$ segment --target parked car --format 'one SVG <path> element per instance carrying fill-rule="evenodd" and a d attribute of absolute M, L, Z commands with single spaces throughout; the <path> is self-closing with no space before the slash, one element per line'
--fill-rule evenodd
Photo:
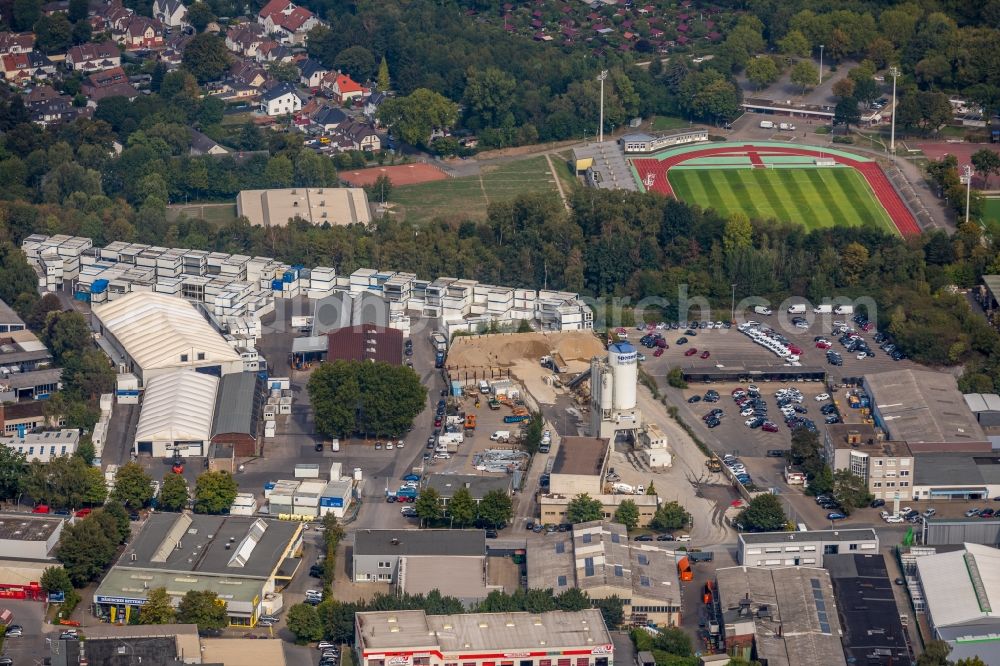
<path fill-rule="evenodd" d="M 847 517 L 845 514 L 837 512 L 831 512 L 827 514 L 827 519 L 833 521 L 846 519 Z"/>
<path fill-rule="evenodd" d="M 684 356 L 690 357 L 698 353 L 697 349 L 692 347 L 687 350 L 684 354 Z"/>
<path fill-rule="evenodd" d="M 873 508 L 877 508 L 882 507 L 886 504 L 884 499 L 875 499 L 870 503 L 870 507 Z"/>
<path fill-rule="evenodd" d="M 645 534 L 643 535 L 639 535 L 634 538 L 634 541 L 647 542 L 655 540 L 652 535 Z"/>

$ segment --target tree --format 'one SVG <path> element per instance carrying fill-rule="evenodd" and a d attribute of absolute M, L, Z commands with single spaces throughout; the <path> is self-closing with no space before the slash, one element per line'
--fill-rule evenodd
<path fill-rule="evenodd" d="M 848 77 L 844 77 L 835 82 L 832 87 L 832 91 L 834 95 L 840 98 L 854 98 L 855 84 L 853 80 Z"/>
<path fill-rule="evenodd" d="M 46 53 L 56 53 L 64 51 L 72 45 L 73 37 L 73 27 L 65 13 L 57 12 L 50 15 L 43 15 L 34 25 L 36 40 L 35 44 L 38 49 Z"/>
<path fill-rule="evenodd" d="M 834 472 L 833 476 L 834 480 L 833 493 L 835 498 L 840 504 L 845 514 L 849 516 L 853 509 L 866 507 L 874 499 L 868 489 L 865 479 L 852 473 L 850 470 L 845 469 Z"/>
<path fill-rule="evenodd" d="M 780 75 L 780 70 L 773 58 L 764 56 L 753 58 L 749 61 L 746 67 L 746 74 L 748 79 L 756 86 L 758 90 L 762 89 L 777 81 Z"/>
<path fill-rule="evenodd" d="M 216 592 L 208 591 L 189 590 L 184 596 L 179 603 L 177 611 L 177 622 L 181 624 L 196 624 L 201 634 L 224 629 L 228 623 L 225 601 L 218 598 Z"/>
<path fill-rule="evenodd" d="M 384 54 L 379 65 L 377 76 L 377 87 L 380 92 L 386 92 L 390 90 L 391 84 L 388 65 Z"/>
<path fill-rule="evenodd" d="M 976 172 L 982 175 L 986 184 L 988 184 L 989 177 L 994 174 L 1000 173 L 1000 155 L 993 151 L 988 149 L 981 149 L 972 154 L 971 160 Z"/>
<path fill-rule="evenodd" d="M 92 347 L 92 335 L 86 320 L 80 313 L 73 311 L 52 311 L 47 314 L 44 327 L 41 332 L 41 336 L 46 345 L 52 352 L 57 362 L 64 365 L 67 353 L 75 353 L 79 354 Z"/>
<path fill-rule="evenodd" d="M 74 24 L 87 18 L 88 12 L 88 4 L 87 0 L 70 0 L 68 8 L 68 18 L 70 22 Z"/>
<path fill-rule="evenodd" d="M 117 545 L 114 537 L 105 532 L 100 521 L 90 517 L 63 528 L 56 551 L 56 557 L 65 569 L 74 586 L 81 587 L 103 574 L 106 566 L 112 561 Z"/>
<path fill-rule="evenodd" d="M 437 490 L 431 487 L 422 490 L 415 501 L 414 508 L 418 517 L 423 521 L 438 520 L 442 514 L 441 498 Z"/>
<path fill-rule="evenodd" d="M 152 479 L 138 463 L 128 463 L 119 468 L 115 476 L 115 483 L 112 497 L 118 500 L 125 506 L 138 509 L 146 505 L 153 497 Z"/>
<path fill-rule="evenodd" d="M 165 587 L 158 587 L 149 591 L 143 604 L 140 609 L 139 620 L 140 624 L 148 625 L 171 624 L 176 620 L 176 614 L 172 600 Z"/>
<path fill-rule="evenodd" d="M 633 500 L 627 499 L 621 502 L 614 514 L 613 521 L 622 524 L 629 530 L 634 529 L 638 526 L 639 518 L 639 511 L 636 504 Z"/>
<path fill-rule="evenodd" d="M 666 627 L 659 630 L 653 641 L 655 647 L 671 655 L 688 656 L 692 655 L 692 646 L 690 637 L 681 629 L 677 627 Z"/>
<path fill-rule="evenodd" d="M 452 519 L 454 523 L 461 527 L 470 524 L 475 520 L 476 514 L 476 506 L 475 502 L 467 488 L 463 486 L 456 490 L 446 507 L 448 514 Z"/>
<path fill-rule="evenodd" d="M 12 7 L 12 27 L 15 32 L 25 32 L 30 30 L 41 17 L 41 2 L 38 0 L 14 0 Z"/>
<path fill-rule="evenodd" d="M 808 40 L 803 33 L 797 30 L 792 30 L 785 35 L 778 43 L 779 49 L 782 54 L 789 57 L 796 57 L 803 58 L 808 57 L 811 51 L 811 46 Z"/>
<path fill-rule="evenodd" d="M 189 499 L 189 491 L 186 479 L 182 474 L 177 474 L 172 472 L 165 475 L 162 482 L 160 493 L 158 500 L 158 508 L 162 511 L 168 511 L 177 512 L 185 508 Z"/>
<path fill-rule="evenodd" d="M 517 87 L 516 81 L 513 76 L 495 67 L 491 67 L 481 70 L 472 66 L 468 71 L 464 99 L 467 111 L 478 116 L 483 127 L 499 127 L 506 118 L 514 101 L 514 93 Z"/>
<path fill-rule="evenodd" d="M 575 524 L 603 519 L 603 506 L 600 500 L 591 497 L 587 492 L 576 496 L 569 502 L 566 513 L 568 522 Z"/>
<path fill-rule="evenodd" d="M 971 657 L 965 658 L 953 662 L 953 666 L 987 666 L 986 662 L 985 662 L 978 656 Z"/>
<path fill-rule="evenodd" d="M 238 485 L 230 473 L 224 470 L 203 472 L 196 480 L 194 512 L 199 513 L 218 514 L 231 506 L 238 492 Z"/>
<path fill-rule="evenodd" d="M 678 366 L 674 366 L 668 371 L 667 378 L 668 385 L 674 388 L 679 388 L 683 389 L 689 387 L 683 376 L 683 370 Z"/>
<path fill-rule="evenodd" d="M 714 68 L 701 71 L 693 71 L 688 74 L 680 85 L 679 95 L 684 111 L 695 117 L 713 121 L 726 120 L 736 117 L 740 110 L 741 95 L 735 85 Z"/>
<path fill-rule="evenodd" d="M 374 55 L 366 48 L 362 46 L 352 46 L 338 53 L 334 61 L 334 67 L 347 74 L 353 79 L 359 82 L 368 81 L 372 76 L 376 68 Z"/>
<path fill-rule="evenodd" d="M 197 1 L 188 6 L 187 11 L 187 18 L 192 27 L 199 33 L 204 32 L 208 24 L 216 20 L 216 17 L 211 8 L 206 2 Z"/>
<path fill-rule="evenodd" d="M 587 594 L 579 589 L 574 587 L 566 590 L 554 598 L 558 610 L 570 612 L 585 610 L 592 607 L 591 602 Z"/>
<path fill-rule="evenodd" d="M 96 516 L 107 534 L 118 543 L 124 543 L 131 534 L 131 524 L 128 512 L 120 502 L 114 499 L 110 499 L 100 508 L 93 511 L 92 516 Z"/>
<path fill-rule="evenodd" d="M 745 213 L 739 212 L 733 212 L 728 218 L 725 225 L 723 236 L 723 249 L 728 257 L 733 257 L 740 252 L 752 246 L 752 226 L 749 218 Z"/>
<path fill-rule="evenodd" d="M 393 188 L 392 182 L 388 175 L 384 174 L 380 174 L 370 186 L 364 186 L 370 198 L 382 203 L 390 200 Z"/>
<path fill-rule="evenodd" d="M 692 520 L 692 516 L 682 505 L 675 501 L 668 501 L 660 504 L 653 516 L 650 526 L 657 530 L 670 531 L 681 529 L 690 524 Z"/>
<path fill-rule="evenodd" d="M 407 96 L 388 99 L 379 107 L 378 116 L 380 122 L 392 130 L 400 140 L 412 145 L 429 146 L 432 130 L 449 128 L 458 121 L 458 106 L 440 94 L 424 88 L 418 88 Z"/>
<path fill-rule="evenodd" d="M 73 591 L 73 586 L 69 576 L 65 569 L 61 566 L 53 566 L 45 568 L 40 579 L 40 584 L 42 588 L 47 594 L 51 594 L 61 592 L 67 595 Z"/>
<path fill-rule="evenodd" d="M 182 62 L 184 67 L 202 84 L 219 79 L 229 67 L 231 57 L 223 39 L 215 35 L 207 33 L 201 33 L 192 38 L 183 51 Z"/>
<path fill-rule="evenodd" d="M 932 640 L 925 643 L 924 652 L 917 658 L 917 666 L 949 666 L 948 656 L 952 649 L 950 645 L 944 640 Z"/>
<path fill-rule="evenodd" d="M 597 607 L 601 612 L 608 629 L 612 629 L 620 627 L 624 619 L 623 600 L 616 595 L 596 600 Z"/>
<path fill-rule="evenodd" d="M 801 86 L 803 94 L 808 89 L 815 87 L 818 83 L 818 70 L 811 60 L 799 60 L 792 68 L 790 75 L 791 82 Z"/>
<path fill-rule="evenodd" d="M 860 111 L 858 107 L 858 101 L 852 97 L 844 97 L 837 102 L 834 112 L 834 125 L 843 124 L 849 129 L 851 125 L 857 125 L 860 120 Z"/>
<path fill-rule="evenodd" d="M 539 449 L 541 445 L 544 429 L 544 419 L 543 415 L 539 413 L 534 413 L 532 417 L 527 429 L 521 441 L 522 448 L 530 455 L 534 455 Z"/>
<path fill-rule="evenodd" d="M 295 635 L 297 642 L 302 643 L 319 640 L 324 637 L 323 623 L 317 610 L 312 605 L 301 603 L 293 605 L 289 610 L 287 621 L 288 629 Z"/>
<path fill-rule="evenodd" d="M 494 490 L 487 493 L 480 502 L 478 509 L 478 516 L 484 522 L 495 527 L 499 527 L 507 524 L 513 517 L 513 505 L 510 496 L 506 493 L 500 490 Z"/>
<path fill-rule="evenodd" d="M 96 449 L 91 439 L 88 437 L 81 441 L 73 455 L 80 458 L 87 466 L 92 466 L 96 455 Z"/>
<path fill-rule="evenodd" d="M 28 467 L 25 455 L 8 446 L 0 446 L 0 499 L 9 500 L 16 498 L 21 491 L 28 471 Z"/>
<path fill-rule="evenodd" d="M 770 494 L 763 494 L 753 498 L 738 516 L 737 521 L 743 525 L 745 531 L 760 532 L 779 531 L 784 529 L 788 521 L 780 500 L 777 496 Z"/>

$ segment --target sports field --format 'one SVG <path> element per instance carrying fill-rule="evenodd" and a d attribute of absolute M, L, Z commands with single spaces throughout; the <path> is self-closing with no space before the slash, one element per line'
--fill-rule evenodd
<path fill-rule="evenodd" d="M 774 219 L 803 225 L 811 229 L 823 227 L 876 225 L 892 233 L 896 229 L 882 205 L 874 197 L 871 189 L 858 172 L 848 168 L 780 168 L 774 169 L 750 168 L 707 169 L 680 168 L 670 170 L 668 176 L 672 188 L 680 200 L 717 210 L 724 215 L 741 211 L 756 219 Z"/>

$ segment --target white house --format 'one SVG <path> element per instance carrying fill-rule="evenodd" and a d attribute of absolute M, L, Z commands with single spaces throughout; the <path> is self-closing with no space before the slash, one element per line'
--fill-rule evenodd
<path fill-rule="evenodd" d="M 263 93 L 260 105 L 260 110 L 267 115 L 272 116 L 277 116 L 289 114 L 301 110 L 302 106 L 302 101 L 292 84 L 282 83 Z"/>
<path fill-rule="evenodd" d="M 169 27 L 185 27 L 188 25 L 187 20 L 187 9 L 181 0 L 154 0 L 152 8 L 153 17 Z"/>
<path fill-rule="evenodd" d="M 37 460 L 43 463 L 50 462 L 53 458 L 65 455 L 72 455 L 76 450 L 80 440 L 80 431 L 76 429 L 63 429 L 36 433 L 27 433 L 22 436 L 10 436 L 0 437 L 0 444 L 25 455 L 28 461 Z"/>

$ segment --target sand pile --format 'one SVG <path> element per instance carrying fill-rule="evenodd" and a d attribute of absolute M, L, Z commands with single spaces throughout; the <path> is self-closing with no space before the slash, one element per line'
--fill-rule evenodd
<path fill-rule="evenodd" d="M 564 332 L 499 334 L 459 337 L 453 340 L 448 356 L 447 366 L 461 368 L 509 367 L 520 360 L 538 361 L 541 357 L 557 353 L 566 361 L 587 361 L 594 356 L 603 356 L 606 352 L 600 340 L 589 331 L 566 331 Z"/>

